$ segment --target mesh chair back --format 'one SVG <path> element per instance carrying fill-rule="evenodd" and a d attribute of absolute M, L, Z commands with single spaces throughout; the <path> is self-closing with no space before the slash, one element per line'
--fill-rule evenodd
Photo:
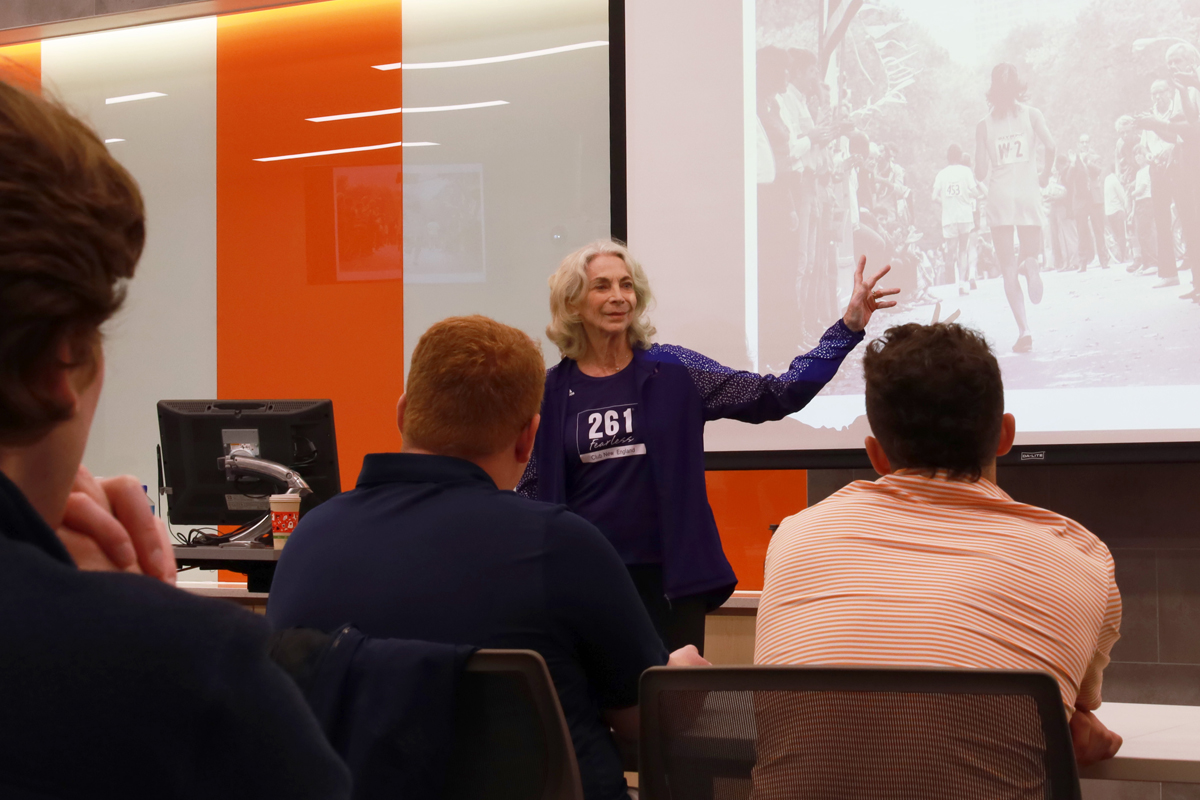
<path fill-rule="evenodd" d="M 582 789 L 572 741 L 546 664 L 538 653 L 526 650 L 478 650 L 468 663 L 456 696 L 455 737 L 445 795 L 446 800 L 582 800 Z"/>
<path fill-rule="evenodd" d="M 1068 726 L 1057 681 L 1045 673 L 1024 671 L 840 669 L 793 667 L 719 667 L 692 669 L 653 668 L 643 675 L 641 689 L 640 789 L 642 800 L 1004 800 L 1079 800 L 1079 787 Z"/>

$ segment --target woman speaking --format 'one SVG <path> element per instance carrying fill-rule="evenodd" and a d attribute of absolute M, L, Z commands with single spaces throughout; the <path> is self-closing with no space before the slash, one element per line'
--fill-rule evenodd
<path fill-rule="evenodd" d="M 776 376 L 733 370 L 684 347 L 651 343 L 655 331 L 645 314 L 652 298 L 645 272 L 622 244 L 599 240 L 569 255 L 550 279 L 552 318 L 546 333 L 563 355 L 561 362 L 548 370 L 540 424 L 531 461 L 517 491 L 532 498 L 567 505 L 606 535 L 626 564 L 660 636 L 671 651 L 690 643 L 703 650 L 705 614 L 728 599 L 737 580 L 724 554 L 705 489 L 703 431 L 706 421 L 727 418 L 753 423 L 781 419 L 805 406 L 835 374 L 843 359 L 864 336 L 863 332 L 874 310 L 896 305 L 882 298 L 900 291 L 874 289 L 889 267 L 864 282 L 865 258 L 858 263 L 849 307 L 811 352 L 795 357 L 786 373 Z"/>

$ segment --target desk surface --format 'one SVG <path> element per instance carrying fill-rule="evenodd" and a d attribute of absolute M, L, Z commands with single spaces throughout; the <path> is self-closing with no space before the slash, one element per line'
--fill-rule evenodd
<path fill-rule="evenodd" d="M 1123 703 L 1104 703 L 1096 714 L 1105 725 L 1123 737 L 1124 743 L 1115 758 L 1080 770 L 1080 778 L 1137 781 L 1200 783 L 1200 706 L 1185 706 Z"/>
<path fill-rule="evenodd" d="M 177 588 L 199 596 L 265 603 L 269 597 L 268 593 L 248 591 L 245 584 L 239 583 L 220 583 L 193 581 L 177 581 Z"/>
<path fill-rule="evenodd" d="M 1116 757 L 1079 771 L 1081 778 L 1092 779 L 1176 783 L 1200 783 L 1200 706 L 1184 706 L 1122 703 L 1104 703 L 1096 713 L 1104 724 L 1123 737 L 1124 742 Z M 694 738 L 686 745 L 691 756 L 702 760 L 725 759 L 747 773 L 756 759 L 752 732 L 745 738 L 748 731 L 732 732 L 727 720 L 718 722 L 719 713 L 708 714 L 701 712 L 692 730 Z M 745 706 L 728 698 L 717 699 L 711 696 L 705 700 L 705 711 L 720 712 L 720 703 L 735 702 L 738 713 L 745 713 Z M 719 742 L 711 748 L 709 742 Z"/>
<path fill-rule="evenodd" d="M 282 551 L 263 547 L 227 546 L 226 547 L 214 546 L 184 547 L 176 546 L 172 550 L 178 562 L 203 561 L 277 561 Z"/>

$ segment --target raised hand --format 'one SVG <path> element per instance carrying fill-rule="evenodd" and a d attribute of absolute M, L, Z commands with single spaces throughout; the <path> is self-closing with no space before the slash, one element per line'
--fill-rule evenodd
<path fill-rule="evenodd" d="M 852 295 L 843 318 L 845 325 L 851 330 L 857 332 L 864 330 L 876 310 L 895 306 L 897 301 L 881 299 L 901 292 L 899 288 L 885 289 L 875 289 L 877 282 L 890 271 L 891 265 L 886 265 L 868 281 L 863 279 L 867 257 L 861 256 L 855 272 Z"/>

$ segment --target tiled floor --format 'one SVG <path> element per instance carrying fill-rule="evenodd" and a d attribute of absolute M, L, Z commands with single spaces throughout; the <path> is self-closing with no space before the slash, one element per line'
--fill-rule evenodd
<path fill-rule="evenodd" d="M 1105 671 L 1104 698 L 1116 701 L 1200 705 L 1200 545 L 1200 537 L 1194 542 L 1181 542 L 1176 547 L 1149 549 L 1112 547 L 1117 581 L 1123 600 L 1122 637 L 1112 652 L 1113 661 Z"/>

